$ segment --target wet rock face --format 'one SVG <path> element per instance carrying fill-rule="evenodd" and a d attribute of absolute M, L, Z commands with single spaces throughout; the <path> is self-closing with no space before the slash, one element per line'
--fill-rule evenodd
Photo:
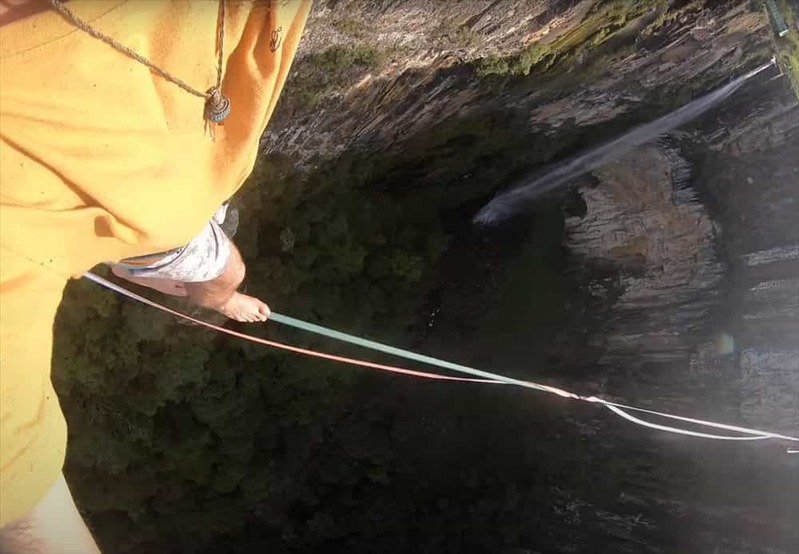
<path fill-rule="evenodd" d="M 694 383 L 708 399 L 707 385 L 713 383 L 712 396 L 740 398 L 740 415 L 751 425 L 793 432 L 799 428 L 799 256 L 799 107 L 784 82 L 766 80 L 752 85 L 690 131 L 679 144 L 671 139 L 641 148 L 593 173 L 593 184 L 579 187 L 588 208 L 584 217 L 567 218 L 567 245 L 578 257 L 612 264 L 619 268 L 622 293 L 614 302 L 611 316 L 597 340 L 605 349 L 600 363 L 610 368 L 620 363 L 628 369 L 655 366 L 676 391 L 679 383 Z"/>
<path fill-rule="evenodd" d="M 756 83 L 676 141 L 669 140 L 642 147 L 595 172 L 580 188 L 587 209 L 584 217 L 567 218 L 567 247 L 580 258 L 616 265 L 623 292 L 615 298 L 607 322 L 595 339 L 603 347 L 599 367 L 585 372 L 602 375 L 608 390 L 627 398 L 637 397 L 685 413 L 699 414 L 793 435 L 799 430 L 799 185 L 799 104 L 778 81 Z M 703 530 L 693 533 L 683 515 L 676 517 L 693 541 L 684 551 L 793 552 L 799 544 L 794 522 L 799 511 L 794 466 L 780 448 L 744 449 L 729 458 L 705 444 L 678 444 L 663 437 L 651 437 L 664 449 L 697 449 L 682 460 L 678 473 L 691 466 L 705 472 L 701 492 L 672 493 L 676 489 L 695 486 L 677 479 L 659 489 L 671 493 L 645 492 L 642 496 L 644 514 L 663 506 L 663 495 L 676 499 L 667 504 L 682 514 L 693 513 Z M 729 462 L 728 471 L 761 480 L 755 488 L 717 471 Z M 662 530 L 669 518 L 662 514 L 651 519 Z M 597 295 L 607 294 L 600 284 L 594 290 Z M 759 498 L 756 489 L 770 491 Z"/>
<path fill-rule="evenodd" d="M 772 80 L 741 96 L 727 106 L 714 126 L 704 129 L 709 148 L 716 153 L 702 177 L 711 201 L 717 206 L 717 218 L 722 229 L 721 238 L 731 267 L 726 277 L 729 291 L 727 298 L 734 307 L 728 316 L 727 327 L 735 341 L 736 353 L 733 374 L 740 385 L 741 413 L 751 424 L 776 426 L 786 432 L 795 433 L 799 426 L 799 263 L 799 105 L 780 80 Z"/>
<path fill-rule="evenodd" d="M 616 301 L 613 320 L 606 328 L 606 351 L 604 362 L 611 363 L 623 358 L 629 363 L 639 364 L 654 360 L 661 361 L 686 359 L 694 345 L 684 335 L 693 326 L 697 326 L 712 304 L 712 297 L 721 280 L 724 270 L 715 253 L 713 223 L 705 208 L 685 191 L 689 176 L 685 160 L 671 147 L 662 144 L 643 147 L 595 172 L 595 185 L 580 189 L 587 206 L 585 218 L 571 217 L 566 220 L 567 245 L 574 254 L 590 262 L 611 264 L 620 270 L 620 287 L 623 291 Z"/>

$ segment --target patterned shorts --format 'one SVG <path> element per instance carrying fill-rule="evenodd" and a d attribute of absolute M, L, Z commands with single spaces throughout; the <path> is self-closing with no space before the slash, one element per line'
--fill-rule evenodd
<path fill-rule="evenodd" d="M 215 214 L 198 235 L 185 246 L 169 252 L 150 265 L 143 265 L 137 264 L 135 259 L 123 260 L 115 265 L 125 268 L 135 277 L 170 279 L 182 282 L 200 282 L 209 281 L 221 275 L 226 267 L 231 255 L 231 242 L 219 224 L 225 220 L 228 205 L 224 204 Z"/>

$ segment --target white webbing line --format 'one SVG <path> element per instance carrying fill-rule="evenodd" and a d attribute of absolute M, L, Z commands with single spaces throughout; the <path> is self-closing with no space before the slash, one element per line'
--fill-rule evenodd
<path fill-rule="evenodd" d="M 616 403 L 594 396 L 586 397 L 552 386 L 514 379 L 497 374 L 475 369 L 445 361 L 435 360 L 445 364 L 452 370 L 493 378 L 498 383 L 516 385 L 531 388 L 563 397 L 602 405 L 618 416 L 638 425 L 671 433 L 715 440 L 742 441 L 773 439 L 795 442 L 799 443 L 799 437 L 795 437 L 776 433 L 681 416 Z M 236 332 L 213 325 L 164 306 L 130 291 L 95 274 L 88 272 L 83 276 L 104 287 L 142 303 L 179 317 L 199 324 L 214 330 L 248 340 L 258 342 L 258 338 L 244 333 Z M 696 425 L 727 430 L 751 436 L 741 437 L 704 433 L 648 422 L 628 414 L 626 410 L 650 414 L 659 417 L 692 423 Z M 358 338 L 359 341 L 372 343 L 395 352 L 401 350 Z M 356 338 L 337 331 L 326 330 L 338 336 Z M 787 449 L 787 453 L 794 454 L 799 453 L 798 449 Z M 430 358 L 418 354 L 408 353 L 420 358 Z M 312 324 L 304 324 L 313 327 L 320 327 Z"/>

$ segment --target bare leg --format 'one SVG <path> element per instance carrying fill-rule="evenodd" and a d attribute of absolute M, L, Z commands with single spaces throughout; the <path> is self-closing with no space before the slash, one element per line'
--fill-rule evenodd
<path fill-rule="evenodd" d="M 33 510 L 0 530 L 0 553 L 29 554 L 57 554 L 66 553 L 99 554 L 100 550 L 96 544 L 77 509 L 63 475 L 62 474 L 47 494 Z"/>
<path fill-rule="evenodd" d="M 237 248 L 231 242 L 231 256 L 222 274 L 213 280 L 201 282 L 185 283 L 171 279 L 144 277 L 136 277 L 127 269 L 117 266 L 111 266 L 114 275 L 139 285 L 147 287 L 172 296 L 188 297 L 198 305 L 218 311 L 227 317 L 242 322 L 253 322 L 264 321 L 269 317 L 270 309 L 264 302 L 254 297 L 240 293 L 236 290 L 244 279 L 246 268 Z"/>
<path fill-rule="evenodd" d="M 254 297 L 240 293 L 236 290 L 244 279 L 246 268 L 238 250 L 235 245 L 231 244 L 231 255 L 225 270 L 220 276 L 210 281 L 184 284 L 190 299 L 201 306 L 213 309 L 232 319 L 243 322 L 252 322 L 265 321 L 271 313 L 269 307 L 262 301 Z"/>

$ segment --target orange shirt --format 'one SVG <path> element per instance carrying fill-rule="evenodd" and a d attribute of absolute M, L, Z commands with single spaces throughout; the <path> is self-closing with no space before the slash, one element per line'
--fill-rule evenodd
<path fill-rule="evenodd" d="M 310 6 L 310 0 L 260 0 L 226 2 L 223 92 L 231 99 L 232 113 L 216 130 L 214 142 L 204 130 L 202 98 L 195 97 L 76 27 L 51 10 L 0 27 L 0 527 L 30 510 L 46 493 L 62 471 L 67 429 L 50 378 L 53 321 L 66 281 L 103 262 L 165 250 L 185 244 L 202 228 L 220 204 L 237 190 L 253 167 L 260 137 L 273 110 L 293 58 Z M 216 83 L 217 3 L 212 1 L 76 0 L 67 5 L 78 17 L 202 92 Z"/>

